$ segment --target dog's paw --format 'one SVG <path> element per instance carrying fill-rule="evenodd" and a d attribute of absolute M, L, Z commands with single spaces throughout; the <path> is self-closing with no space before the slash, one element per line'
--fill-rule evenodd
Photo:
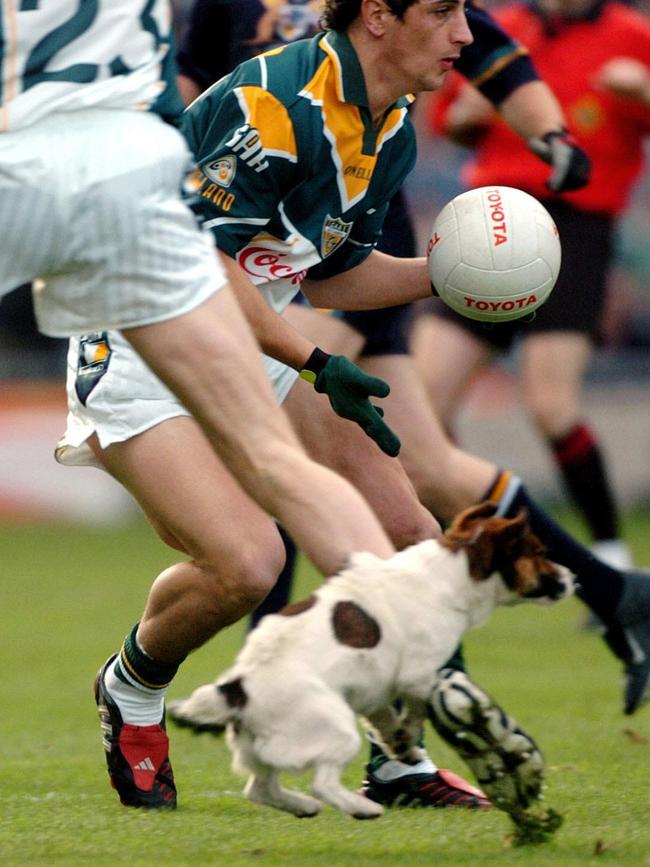
<path fill-rule="evenodd" d="M 319 814 L 322 807 L 322 803 L 316 799 L 305 795 L 302 795 L 300 804 L 296 804 L 290 811 L 298 818 L 312 818 Z"/>
<path fill-rule="evenodd" d="M 360 820 L 373 819 L 378 818 L 383 814 L 384 810 L 379 804 L 369 801 L 370 809 L 364 806 L 363 810 L 357 810 L 351 814 L 353 818 Z"/>
<path fill-rule="evenodd" d="M 290 813 L 299 818 L 310 818 L 316 816 L 322 808 L 322 801 L 298 791 L 286 789 L 276 784 L 270 785 L 264 780 L 253 775 L 249 779 L 244 790 L 245 796 L 253 802 L 261 805 L 270 806 Z"/>

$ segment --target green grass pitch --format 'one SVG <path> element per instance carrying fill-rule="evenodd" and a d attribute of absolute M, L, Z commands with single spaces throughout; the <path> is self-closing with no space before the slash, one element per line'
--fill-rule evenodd
<path fill-rule="evenodd" d="M 621 668 L 596 634 L 579 630 L 584 610 L 575 599 L 550 609 L 532 605 L 499 611 L 491 622 L 467 637 L 466 653 L 471 674 L 536 737 L 548 761 L 545 804 L 563 814 L 566 822 L 551 842 L 537 847 L 510 847 L 508 817 L 496 811 L 477 814 L 462 811 L 396 810 L 373 822 L 357 822 L 326 807 L 318 818 L 302 820 L 247 802 L 241 794 L 242 781 L 230 773 L 228 753 L 222 739 L 171 730 L 172 757 L 179 790 L 179 809 L 171 815 L 122 809 L 108 784 L 91 686 L 96 669 L 116 647 L 141 610 L 151 578 L 174 559 L 143 522 L 125 528 L 106 531 L 61 527 L 0 527 L 0 685 L 0 863 L 4 865 L 177 865 L 298 865 L 302 867 L 395 867 L 399 865 L 512 865 L 563 867 L 592 864 L 637 867 L 650 864 L 650 706 L 628 719 L 621 714 Z M 233 659 L 244 633 L 240 623 L 188 658 L 173 685 L 170 696 L 180 696 L 214 676 Z M 626 516 L 626 529 L 638 563 L 650 565 L 650 510 L 640 510 Z M 460 761 L 429 730 L 426 742 L 438 764 L 466 773 Z M 303 563 L 297 595 L 305 594 L 317 579 Z M 350 786 L 361 782 L 364 753 L 345 774 Z M 561 518 L 575 530 L 570 514 Z"/>

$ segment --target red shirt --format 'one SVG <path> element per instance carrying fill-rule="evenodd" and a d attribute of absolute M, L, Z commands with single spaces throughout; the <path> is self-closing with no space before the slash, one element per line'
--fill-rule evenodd
<path fill-rule="evenodd" d="M 561 196 L 574 206 L 587 210 L 617 213 L 626 205 L 632 185 L 643 167 L 643 139 L 650 129 L 650 107 L 597 89 L 592 85 L 595 74 L 607 61 L 620 57 L 635 58 L 650 68 L 650 24 L 644 16 L 615 1 L 606 3 L 593 20 L 559 21 L 549 34 L 541 17 L 529 6 L 518 3 L 496 10 L 495 16 L 507 31 L 527 47 L 540 75 L 551 87 L 565 111 L 570 129 L 592 159 L 592 180 L 584 189 Z M 479 144 L 474 157 L 464 168 L 461 179 L 470 187 L 499 184 L 522 188 L 539 197 L 551 197 L 544 184 L 550 169 L 529 151 L 522 139 L 497 118 Z M 434 132 L 444 132 L 444 115 L 463 80 L 456 72 L 431 103 L 429 119 Z"/>

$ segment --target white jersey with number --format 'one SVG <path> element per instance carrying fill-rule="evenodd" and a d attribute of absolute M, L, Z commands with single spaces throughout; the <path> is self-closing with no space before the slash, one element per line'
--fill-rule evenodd
<path fill-rule="evenodd" d="M 173 123 L 183 110 L 174 79 L 170 8 L 168 0 L 0 0 L 0 295 L 31 281 L 38 329 L 53 336 L 68 336 L 106 328 L 120 329 L 162 321 L 191 310 L 226 284 L 225 272 L 215 257 L 212 239 L 200 230 L 181 194 L 181 185 L 191 165 L 191 155 L 184 139 Z"/>
<path fill-rule="evenodd" d="M 171 47 L 171 8 L 168 0 L 0 0 L 0 131 L 5 132 L 30 125 L 47 114 L 97 107 L 152 110 L 166 113 L 165 98 L 176 98 L 172 92 Z"/>

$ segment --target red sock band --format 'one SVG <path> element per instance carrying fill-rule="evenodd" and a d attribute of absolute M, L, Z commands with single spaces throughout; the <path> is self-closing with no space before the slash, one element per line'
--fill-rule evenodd
<path fill-rule="evenodd" d="M 567 434 L 560 438 L 551 441 L 551 446 L 554 454 L 559 464 L 565 466 L 584 459 L 595 447 L 595 439 L 590 429 L 584 423 L 579 423 L 572 428 Z"/>

